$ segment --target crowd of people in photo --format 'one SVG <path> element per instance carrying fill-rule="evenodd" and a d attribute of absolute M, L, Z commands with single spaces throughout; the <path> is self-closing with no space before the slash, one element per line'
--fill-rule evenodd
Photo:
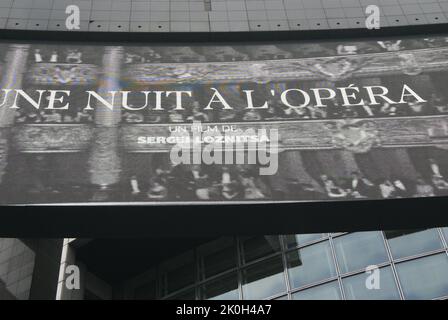
<path fill-rule="evenodd" d="M 444 47 L 448 46 L 448 37 L 425 37 L 427 38 L 401 39 L 387 39 L 376 41 L 348 41 L 313 43 L 293 43 L 283 44 L 277 43 L 267 44 L 231 45 L 171 46 L 156 46 L 123 47 L 123 64 L 166 63 L 229 62 L 234 61 L 266 60 L 283 59 L 296 59 L 314 57 L 355 55 L 356 54 L 369 54 Z M 61 64 L 90 64 L 101 65 L 101 58 L 104 53 L 103 48 L 92 46 L 80 46 L 76 47 L 61 45 L 54 46 L 48 45 L 44 46 L 34 45 L 28 58 L 30 62 L 38 64 L 44 63 Z M 100 48 L 100 56 L 98 54 Z"/>
<path fill-rule="evenodd" d="M 275 187 L 269 176 L 259 176 L 257 166 L 238 165 L 224 166 L 179 165 L 167 170 L 156 168 L 149 181 L 144 181 L 137 175 L 130 176 L 128 184 L 129 201 L 193 201 L 266 200 L 315 200 L 382 199 L 420 197 L 428 197 L 448 195 L 448 180 L 440 172 L 439 166 L 434 160 L 430 158 L 432 176 L 426 179 L 420 176 L 413 180 L 406 177 L 391 176 L 374 180 L 370 180 L 359 172 L 352 172 L 351 176 L 337 179 L 322 173 L 316 180 L 316 184 L 310 183 L 303 183 L 297 179 L 290 177 L 283 179 L 281 188 Z"/>
<path fill-rule="evenodd" d="M 383 117 L 448 114 L 448 95 L 442 90 L 437 90 L 425 104 L 412 101 L 401 104 L 391 104 L 384 102 L 380 105 L 344 106 L 340 99 L 326 100 L 324 108 L 311 104 L 302 108 L 289 107 L 277 100 L 270 100 L 269 88 L 257 88 L 263 97 L 254 97 L 263 103 L 268 100 L 269 109 L 247 110 L 245 100 L 242 96 L 231 97 L 233 110 L 223 110 L 220 106 L 210 110 L 203 110 L 208 102 L 201 92 L 193 92 L 193 97 L 201 97 L 204 101 L 195 101 L 185 106 L 185 110 L 175 110 L 175 103 L 168 102 L 163 111 L 146 108 L 140 111 L 122 110 L 122 123 L 187 123 L 193 121 L 207 122 L 293 120 Z M 155 46 L 127 47 L 123 48 L 123 65 L 131 64 L 172 62 L 176 63 L 226 61 L 249 61 L 347 55 L 393 52 L 416 49 L 448 47 L 448 37 L 429 37 L 418 39 L 403 39 L 359 42 L 280 44 L 237 46 Z M 92 65 L 101 66 L 103 51 L 99 56 L 95 47 L 35 46 L 31 51 L 29 58 L 30 66 L 42 64 Z M 37 110 L 33 107 L 17 109 L 16 114 L 16 123 L 89 123 L 93 121 L 93 112 L 74 108 L 70 106 L 73 110 Z M 292 88 L 302 88 L 302 84 L 306 87 L 314 85 L 299 82 L 287 85 Z M 70 73 L 77 69 L 63 69 L 66 79 L 72 79 Z M 293 105 L 299 105 L 303 102 L 291 101 Z M 135 101 L 135 105 L 143 105 L 142 101 Z M 402 89 L 390 88 L 391 93 Z M 437 79 L 432 79 L 432 83 L 438 83 Z M 246 84 L 239 84 L 243 88 Z M 202 90 L 208 85 L 204 84 Z"/>
<path fill-rule="evenodd" d="M 363 176 L 358 172 L 353 172 L 350 179 L 340 179 L 339 181 L 325 175 L 320 176 L 327 198 L 332 199 L 344 199 L 348 198 L 361 199 L 381 199 L 398 198 L 421 197 L 430 197 L 444 195 L 448 195 L 448 182 L 444 177 L 435 175 L 429 181 L 419 176 L 415 181 L 410 179 L 394 176 L 387 178 L 382 178 L 372 181 Z"/>
<path fill-rule="evenodd" d="M 242 45 L 226 46 L 157 46 L 132 48 L 128 48 L 125 53 L 125 64 L 163 63 L 212 62 L 244 61 L 255 60 L 288 59 L 296 59 L 313 57 L 379 53 L 430 48 L 444 47 L 448 45 L 448 37 L 430 37 L 418 39 L 399 39 L 361 42 L 356 41 L 317 43 L 286 44 L 252 45 L 248 46 Z"/>
<path fill-rule="evenodd" d="M 176 110 L 175 105 L 163 111 L 156 111 L 147 109 L 139 111 L 124 111 L 122 114 L 122 122 L 127 124 L 140 123 L 187 123 L 195 121 L 200 122 L 245 122 L 289 120 L 334 119 L 361 118 L 386 117 L 414 116 L 437 115 L 448 114 L 448 102 L 437 94 L 433 94 L 428 102 L 424 103 L 412 101 L 402 104 L 392 104 L 385 102 L 379 105 L 343 106 L 343 103 L 337 99 L 333 99 L 327 103 L 327 107 L 318 107 L 311 105 L 301 108 L 289 107 L 278 101 L 269 100 L 267 109 L 249 109 L 237 106 L 231 109 L 216 108 L 212 110 L 204 110 L 198 101 L 194 101 L 191 108 L 184 108 L 184 110 Z"/>
<path fill-rule="evenodd" d="M 47 110 L 17 109 L 15 112 L 15 123 L 22 124 L 36 124 L 40 123 L 47 124 L 62 124 L 60 123 L 68 124 L 93 123 L 93 111 L 84 109 L 75 111 L 69 110 Z"/>
<path fill-rule="evenodd" d="M 313 57 L 379 53 L 442 47 L 448 46 L 448 37 L 428 37 L 413 39 L 392 39 L 376 41 L 352 41 L 317 43 L 302 43 L 247 45 L 228 45 L 216 46 L 212 45 L 196 46 L 153 46 L 127 47 L 123 48 L 124 54 L 123 64 L 161 63 L 216 62 L 285 59 L 296 59 Z M 98 54 L 98 48 L 90 46 L 73 47 L 60 45 L 56 46 L 42 46 L 36 45 L 29 56 L 30 62 L 39 64 L 43 63 L 62 64 L 101 64 L 100 56 Z"/>
<path fill-rule="evenodd" d="M 312 161 L 313 156 L 302 165 L 307 175 L 296 175 L 282 171 L 274 175 L 259 175 L 259 165 L 215 165 L 191 165 L 181 164 L 171 167 L 165 162 L 163 157 L 151 160 L 151 165 L 147 166 L 145 158 L 137 157 L 122 168 L 120 181 L 114 184 L 101 186 L 92 184 L 89 171 L 85 169 L 87 156 L 64 156 L 47 154 L 21 156 L 27 161 L 19 160 L 10 163 L 8 171 L 0 188 L 0 200 L 10 203 L 115 202 L 202 201 L 312 201 L 335 200 L 389 199 L 421 197 L 448 196 L 448 169 L 443 158 L 425 158 L 424 162 L 417 160 L 420 167 L 413 174 L 381 173 L 377 174 L 370 172 L 368 176 L 362 167 L 355 171 L 345 174 L 335 168 L 328 170 Z M 69 162 L 73 171 L 67 171 L 67 163 Z M 420 150 L 415 151 L 421 156 Z"/>
<path fill-rule="evenodd" d="M 240 165 L 230 166 L 222 166 L 178 165 L 169 170 L 164 170 L 158 167 L 147 183 L 140 181 L 136 174 L 130 177 L 129 185 L 131 198 L 134 200 L 236 200 L 245 199 L 258 200 L 270 198 L 271 193 L 265 180 L 254 172 L 254 167 Z"/>

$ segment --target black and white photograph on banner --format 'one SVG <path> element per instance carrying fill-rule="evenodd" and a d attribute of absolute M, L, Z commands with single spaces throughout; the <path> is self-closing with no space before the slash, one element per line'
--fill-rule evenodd
<path fill-rule="evenodd" d="M 410 308 L 412 300 L 425 300 L 431 307 L 448 298 L 448 101 L 448 0 L 0 0 L 0 300 L 59 300 L 49 309 L 12 307 L 11 314 L 32 310 L 34 315 L 96 316 L 78 306 L 59 311 L 69 301 L 116 301 L 100 309 L 102 319 L 108 310 L 115 317 L 130 317 L 130 310 L 146 318 L 209 319 L 284 319 L 300 314 L 321 315 L 340 306 L 359 318 L 367 312 L 374 316 L 384 309 L 368 307 L 358 312 L 346 303 L 335 303 L 331 300 L 381 300 Z"/>
<path fill-rule="evenodd" d="M 6 43 L 1 45 L 2 73 L 0 99 L 1 146 L 0 151 L 0 204 L 129 203 L 193 203 L 360 200 L 442 196 L 448 194 L 448 96 L 445 85 L 448 74 L 448 37 L 434 36 L 354 41 L 327 42 L 239 44 L 231 45 L 211 44 L 184 46 L 166 44 L 127 46 Z"/>

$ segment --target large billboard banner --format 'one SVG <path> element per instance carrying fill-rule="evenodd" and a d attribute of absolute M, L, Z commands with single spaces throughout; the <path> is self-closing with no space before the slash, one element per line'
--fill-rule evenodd
<path fill-rule="evenodd" d="M 448 37 L 433 37 L 327 42 L 308 42 L 180 45 L 154 44 L 134 46 L 118 45 L 0 43 L 0 204 L 200 204 L 325 201 L 432 197 L 448 195 Z"/>

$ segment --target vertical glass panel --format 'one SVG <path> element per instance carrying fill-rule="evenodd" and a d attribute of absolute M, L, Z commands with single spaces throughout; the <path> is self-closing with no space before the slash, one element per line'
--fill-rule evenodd
<path fill-rule="evenodd" d="M 336 272 L 328 241 L 313 245 L 287 253 L 287 263 L 290 282 L 292 287 L 297 288 L 311 283 L 329 278 L 336 275 Z"/>
<path fill-rule="evenodd" d="M 446 242 L 448 243 L 448 226 L 447 228 L 443 228 L 442 230 L 444 234 Z"/>
<path fill-rule="evenodd" d="M 169 294 L 193 284 L 196 278 L 195 275 L 196 270 L 194 262 L 194 257 L 193 252 L 188 252 L 164 263 L 161 267 L 162 276 L 161 279 L 162 292 L 164 295 Z"/>
<path fill-rule="evenodd" d="M 188 291 L 181 292 L 168 298 L 167 300 L 196 300 L 195 293 L 195 289 L 193 288 L 191 289 L 186 290 Z"/>
<path fill-rule="evenodd" d="M 400 299 L 392 271 L 390 267 L 373 270 L 371 274 L 363 273 L 343 279 L 343 284 L 346 297 L 349 300 L 396 300 Z"/>
<path fill-rule="evenodd" d="M 157 281 L 153 280 L 148 282 L 143 285 L 136 288 L 134 293 L 135 299 L 140 300 L 154 300 L 157 298 L 156 289 L 156 282 Z"/>
<path fill-rule="evenodd" d="M 232 273 L 232 274 L 224 276 L 207 283 L 203 285 L 201 289 L 201 293 L 202 299 L 219 300 L 239 300 L 238 286 L 237 273 Z"/>
<path fill-rule="evenodd" d="M 338 261 L 341 272 L 344 273 L 362 269 L 370 265 L 379 264 L 388 260 L 388 258 L 381 233 L 379 232 L 361 232 L 357 233 L 352 233 L 334 239 L 334 243 Z"/>
<path fill-rule="evenodd" d="M 436 229 L 428 229 L 426 230 L 405 230 L 389 231 L 385 231 L 385 236 L 388 240 L 392 255 L 395 259 L 403 257 L 410 256 L 434 250 L 441 248 L 441 243 L 439 235 Z"/>
<path fill-rule="evenodd" d="M 86 289 L 84 293 L 83 300 L 90 301 L 98 301 L 103 300 L 103 299 L 94 293 L 87 289 Z M 138 300 L 152 300 L 152 298 L 141 298 Z"/>
<path fill-rule="evenodd" d="M 280 252 L 280 244 L 278 236 L 257 236 L 259 237 L 243 238 L 241 239 L 243 252 L 243 258 L 246 263 L 257 259 L 275 253 Z"/>
<path fill-rule="evenodd" d="M 285 241 L 287 248 L 291 248 L 300 246 L 313 241 L 316 241 L 325 237 L 328 234 L 322 233 L 317 233 L 315 234 L 307 234 L 287 235 L 285 237 Z"/>
<path fill-rule="evenodd" d="M 341 296 L 340 289 L 336 280 L 327 284 L 321 285 L 300 291 L 293 294 L 292 297 L 293 300 L 340 300 Z"/>
<path fill-rule="evenodd" d="M 282 260 L 281 262 L 281 257 L 275 257 L 246 268 L 242 272 L 243 280 L 242 278 L 243 299 L 248 300 L 268 298 L 269 297 L 286 291 Z"/>
<path fill-rule="evenodd" d="M 406 299 L 432 299 L 448 295 L 448 258 L 446 254 L 441 254 L 427 257 L 401 263 L 396 265 L 399 279 Z"/>
<path fill-rule="evenodd" d="M 209 243 L 205 245 L 198 248 L 198 258 L 200 263 L 201 269 L 201 275 L 203 279 L 208 278 L 217 274 L 224 272 L 233 268 L 236 268 L 237 262 L 236 246 L 233 238 L 225 237 Z"/>

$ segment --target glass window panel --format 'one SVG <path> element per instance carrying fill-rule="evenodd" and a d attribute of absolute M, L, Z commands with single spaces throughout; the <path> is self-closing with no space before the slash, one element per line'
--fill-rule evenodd
<path fill-rule="evenodd" d="M 194 262 L 194 257 L 193 252 L 189 252 L 173 259 L 168 261 L 161 266 L 162 272 L 162 293 L 165 295 L 179 290 L 193 284 L 196 278 L 195 275 L 196 270 Z"/>
<path fill-rule="evenodd" d="M 281 257 L 275 257 L 246 268 L 242 270 L 243 280 L 243 298 L 246 300 L 261 299 L 269 297 L 286 291 L 283 268 Z"/>
<path fill-rule="evenodd" d="M 448 258 L 446 254 L 441 254 L 427 257 L 401 263 L 396 265 L 399 279 L 406 299 L 432 299 L 448 295 Z"/>
<path fill-rule="evenodd" d="M 441 243 L 439 235 L 436 229 L 429 229 L 427 230 L 405 230 L 389 231 L 385 231 L 385 236 L 388 240 L 391 251 L 394 258 L 398 258 L 405 257 L 434 250 L 441 248 Z"/>
<path fill-rule="evenodd" d="M 219 300 L 239 300 L 238 286 L 237 273 L 232 273 L 232 274 L 224 276 L 207 283 L 202 286 L 201 291 L 202 295 L 202 299 Z"/>
<path fill-rule="evenodd" d="M 346 297 L 349 300 L 399 300 L 400 298 L 393 275 L 392 271 L 390 267 L 378 269 L 379 275 L 378 281 L 379 285 L 379 289 L 371 288 L 373 289 L 368 289 L 366 282 L 372 274 L 363 273 L 343 279 L 343 284 Z"/>
<path fill-rule="evenodd" d="M 286 295 L 284 296 L 278 297 L 272 300 L 288 300 L 288 296 Z"/>
<path fill-rule="evenodd" d="M 214 275 L 224 272 L 233 268 L 236 268 L 237 262 L 236 246 L 233 238 L 222 238 L 214 241 L 203 246 L 198 249 L 198 255 L 202 271 L 201 274 L 203 278 L 208 278 Z"/>
<path fill-rule="evenodd" d="M 196 300 L 195 293 L 195 289 L 193 288 L 186 291 L 182 292 L 181 292 L 173 296 L 168 298 L 167 300 Z"/>
<path fill-rule="evenodd" d="M 156 281 L 154 280 L 136 288 L 135 291 L 135 299 L 140 300 L 154 300 L 157 298 L 156 293 Z"/>
<path fill-rule="evenodd" d="M 280 244 L 278 236 L 257 236 L 259 237 L 244 238 L 242 239 L 243 255 L 244 260 L 246 263 L 280 251 Z"/>
<path fill-rule="evenodd" d="M 318 233 L 314 234 L 306 234 L 290 235 L 286 235 L 285 237 L 285 241 L 287 248 L 291 248 L 300 246 L 313 241 L 316 241 L 325 237 L 328 234 L 322 233 Z"/>
<path fill-rule="evenodd" d="M 368 266 L 382 263 L 388 260 L 388 258 L 381 233 L 379 232 L 361 232 L 357 233 L 352 233 L 334 239 L 334 243 L 338 261 L 341 272 L 344 273 L 362 269 Z"/>
<path fill-rule="evenodd" d="M 287 253 L 287 261 L 289 278 L 292 287 L 296 288 L 335 276 L 336 272 L 330 248 L 328 241 L 313 245 Z"/>
<path fill-rule="evenodd" d="M 341 295 L 339 285 L 336 281 L 330 283 L 310 288 L 293 294 L 292 297 L 293 300 L 341 300 Z"/>
<path fill-rule="evenodd" d="M 443 228 L 442 230 L 444 234 L 446 242 L 448 243 L 448 228 Z"/>
<path fill-rule="evenodd" d="M 87 289 L 86 289 L 84 293 L 83 300 L 90 301 L 98 301 L 103 300 L 103 299 L 94 293 Z M 141 300 L 152 300 L 152 298 L 147 298 L 149 299 L 143 298 L 138 299 Z"/>

